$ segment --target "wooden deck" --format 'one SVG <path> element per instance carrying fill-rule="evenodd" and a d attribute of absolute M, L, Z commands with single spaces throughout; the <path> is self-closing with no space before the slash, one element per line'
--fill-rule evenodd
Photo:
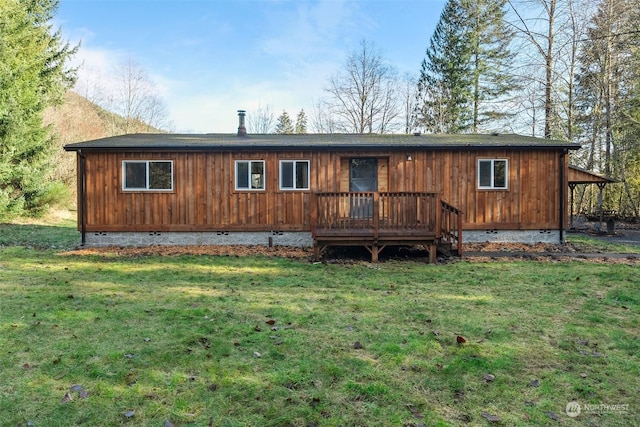
<path fill-rule="evenodd" d="M 461 254 L 461 211 L 441 200 L 440 193 L 413 192 L 335 192 L 333 193 L 315 193 L 312 198 L 312 233 L 314 241 L 314 258 L 318 260 L 323 250 L 330 246 L 364 246 L 371 253 L 373 262 L 377 262 L 379 254 L 385 247 L 397 245 L 424 245 L 429 250 L 429 262 L 436 262 L 437 245 L 444 243 L 453 246 Z"/>

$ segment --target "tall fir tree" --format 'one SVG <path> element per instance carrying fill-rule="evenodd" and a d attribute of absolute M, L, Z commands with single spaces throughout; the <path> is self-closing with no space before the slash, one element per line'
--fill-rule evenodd
<path fill-rule="evenodd" d="M 306 134 L 307 132 L 307 118 L 304 109 L 301 109 L 297 116 L 295 126 L 295 133 L 300 134 Z"/>
<path fill-rule="evenodd" d="M 0 220 L 24 214 L 38 215 L 45 210 L 52 197 L 54 185 L 47 178 L 52 168 L 50 153 L 53 140 L 48 128 L 43 125 L 43 111 L 47 106 L 60 102 L 65 91 L 72 86 L 75 79 L 75 70 L 68 69 L 67 64 L 76 49 L 63 41 L 60 32 L 53 32 L 50 24 L 58 5 L 58 0 L 2 0 L 0 6 Z"/>
<path fill-rule="evenodd" d="M 506 0 L 449 0 L 445 6 L 426 52 L 426 56 L 422 63 L 418 86 L 418 96 L 416 120 L 427 132 L 442 133 L 477 132 L 481 124 L 487 120 L 502 117 L 504 113 L 490 106 L 490 101 L 494 101 L 508 94 L 513 88 L 513 79 L 509 78 L 508 67 L 514 55 L 508 49 L 514 34 L 506 27 L 504 20 Z"/>
<path fill-rule="evenodd" d="M 278 117 L 275 129 L 275 134 L 294 134 L 294 129 L 293 124 L 290 117 L 287 112 L 283 110 L 282 114 Z"/>
<path fill-rule="evenodd" d="M 471 126 L 470 91 L 471 86 L 470 61 L 471 55 L 467 32 L 465 12 L 460 0 L 449 0 L 442 12 L 426 53 L 426 58 L 422 61 L 418 86 L 417 122 L 429 133 L 456 133 L 467 130 Z"/>
<path fill-rule="evenodd" d="M 467 3 L 469 23 L 468 40 L 470 44 L 472 81 L 472 132 L 477 133 L 480 126 L 490 120 L 498 120 L 511 115 L 503 109 L 497 108 L 496 101 L 506 96 L 516 88 L 515 77 L 510 71 L 515 55 L 509 48 L 515 34 L 506 24 L 505 17 L 507 0 L 476 0 Z"/>

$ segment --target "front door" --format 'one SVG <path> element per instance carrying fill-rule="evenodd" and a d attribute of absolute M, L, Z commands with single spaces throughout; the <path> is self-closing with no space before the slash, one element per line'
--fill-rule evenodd
<path fill-rule="evenodd" d="M 376 158 L 354 158 L 350 160 L 350 192 L 376 192 L 378 189 L 378 182 L 377 178 L 378 172 L 378 163 Z M 350 213 L 351 218 L 364 219 L 373 217 L 373 198 L 370 196 L 351 196 Z"/>

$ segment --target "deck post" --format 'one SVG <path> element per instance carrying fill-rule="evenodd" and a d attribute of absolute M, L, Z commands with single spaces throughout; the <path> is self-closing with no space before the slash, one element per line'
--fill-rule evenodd
<path fill-rule="evenodd" d="M 433 264 L 437 263 L 437 245 L 436 241 L 432 241 L 428 246 L 429 256 L 429 264 Z"/>
<path fill-rule="evenodd" d="M 377 243 L 374 243 L 371 248 L 372 261 L 373 263 L 377 263 L 378 261 L 379 249 Z"/>
<path fill-rule="evenodd" d="M 442 204 L 441 195 L 439 192 L 435 197 L 434 204 L 435 202 L 435 227 L 436 239 L 442 239 Z"/>
<path fill-rule="evenodd" d="M 378 240 L 379 234 L 379 229 L 380 221 L 379 223 L 380 210 L 379 206 L 380 200 L 379 193 L 374 191 L 373 196 L 373 225 L 374 239 Z M 377 252 L 376 257 L 377 259 Z"/>

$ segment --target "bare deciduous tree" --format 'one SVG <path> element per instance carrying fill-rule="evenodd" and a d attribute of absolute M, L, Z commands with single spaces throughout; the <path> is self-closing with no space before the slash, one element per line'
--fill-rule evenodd
<path fill-rule="evenodd" d="M 275 117 L 270 105 L 263 106 L 259 105 L 257 110 L 247 113 L 247 128 L 248 133 L 259 134 L 265 134 L 272 133 L 274 129 Z"/>
<path fill-rule="evenodd" d="M 340 132 L 338 124 L 330 112 L 330 106 L 328 105 L 326 100 L 320 100 L 314 104 L 314 106 L 311 118 L 311 125 L 313 132 L 322 134 Z"/>
<path fill-rule="evenodd" d="M 114 85 L 113 90 L 107 102 L 110 111 L 117 113 L 125 119 L 122 128 L 123 133 L 142 132 L 147 132 L 154 129 L 165 129 L 170 126 L 167 109 L 162 99 L 158 94 L 158 90 L 155 84 L 146 71 L 133 60 L 131 59 L 118 65 L 114 71 Z"/>
<path fill-rule="evenodd" d="M 392 130 L 393 124 L 399 117 L 401 110 L 399 104 L 396 85 L 397 77 L 396 69 L 386 63 L 381 53 L 372 42 L 362 41 L 359 50 L 354 51 L 349 54 L 342 69 L 331 79 L 326 90 L 329 95 L 328 104 L 330 113 L 339 118 L 344 131 L 358 133 L 388 132 Z"/>

